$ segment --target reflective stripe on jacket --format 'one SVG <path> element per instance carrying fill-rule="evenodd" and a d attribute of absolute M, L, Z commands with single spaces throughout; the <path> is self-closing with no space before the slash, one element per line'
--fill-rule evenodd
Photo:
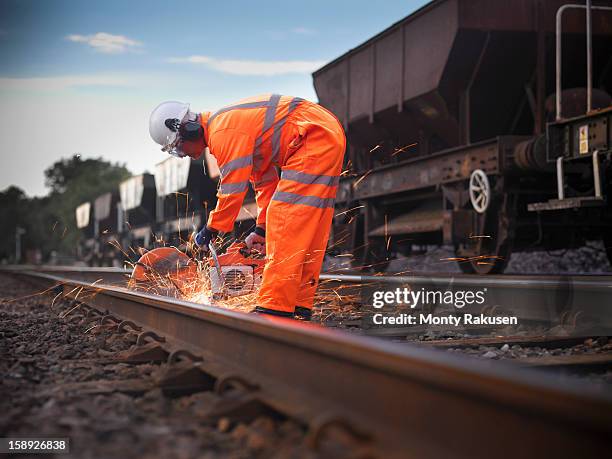
<path fill-rule="evenodd" d="M 295 129 L 286 129 L 286 123 L 290 116 L 304 106 L 312 106 L 314 103 L 295 97 L 274 94 L 253 97 L 223 108 L 214 113 L 203 113 L 201 119 L 205 132 L 206 142 L 211 153 L 216 159 L 219 166 L 221 176 L 216 209 L 209 214 L 208 226 L 222 232 L 231 231 L 242 205 L 250 180 L 255 191 L 258 209 L 257 225 L 265 228 L 266 210 L 279 180 L 276 167 L 284 165 L 285 156 L 292 143 L 299 134 Z"/>

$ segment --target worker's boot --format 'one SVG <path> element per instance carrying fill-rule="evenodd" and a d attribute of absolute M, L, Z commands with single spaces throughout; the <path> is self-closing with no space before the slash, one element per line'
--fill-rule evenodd
<path fill-rule="evenodd" d="M 257 306 L 252 312 L 251 310 L 252 313 L 259 314 L 264 314 L 282 317 L 293 318 L 294 318 L 294 313 L 292 312 L 279 311 L 271 309 L 260 307 L 262 306 Z"/>
<path fill-rule="evenodd" d="M 298 305 L 295 309 L 294 315 L 293 315 L 296 320 L 309 321 L 311 320 L 312 314 L 312 310 L 304 307 L 300 307 Z"/>

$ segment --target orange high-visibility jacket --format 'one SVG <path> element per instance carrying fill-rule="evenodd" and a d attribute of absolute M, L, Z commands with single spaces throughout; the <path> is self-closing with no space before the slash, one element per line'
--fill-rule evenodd
<path fill-rule="evenodd" d="M 265 228 L 267 207 L 277 186 L 279 179 L 275 166 L 283 166 L 286 153 L 291 152 L 291 144 L 303 134 L 298 126 L 286 125 L 287 116 L 314 103 L 295 97 L 270 94 L 253 97 L 223 108 L 213 114 L 203 113 L 201 117 L 206 143 L 211 153 L 217 160 L 221 176 L 216 209 L 210 213 L 207 226 L 221 232 L 231 231 L 241 208 L 250 180 L 255 191 L 258 210 L 257 225 Z"/>

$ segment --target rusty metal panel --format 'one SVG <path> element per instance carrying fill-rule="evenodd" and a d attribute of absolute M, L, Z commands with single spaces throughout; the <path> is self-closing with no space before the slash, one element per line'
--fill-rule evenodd
<path fill-rule="evenodd" d="M 461 0 L 459 4 L 459 27 L 463 29 L 524 32 L 536 31 L 540 28 L 548 33 L 555 33 L 555 18 L 557 10 L 565 4 L 575 4 L 584 5 L 584 1 L 566 0 Z M 565 33 L 584 33 L 585 27 L 585 21 L 584 10 L 573 10 L 565 12 L 563 29 Z M 593 34 L 609 34 L 611 30 L 610 25 L 612 14 L 600 12 L 593 14 Z M 610 2 L 605 0 L 595 0 L 592 5 L 609 6 Z M 539 4 L 542 8 L 540 22 L 538 23 L 537 10 Z"/>
<path fill-rule="evenodd" d="M 586 29 L 585 25 L 586 21 L 584 9 L 570 9 L 565 12 L 563 18 L 563 34 L 585 34 Z M 608 11 L 594 11 L 592 13 L 592 32 L 594 36 L 601 35 L 612 36 L 612 12 Z M 564 4 L 583 4 L 585 3 L 571 0 L 550 0 L 547 4 L 547 9 L 545 26 L 547 31 L 554 33 L 555 29 L 555 14 L 558 8 Z M 593 6 L 603 6 L 610 7 L 612 4 L 609 0 L 600 0 L 598 1 L 593 1 Z"/>
<path fill-rule="evenodd" d="M 401 97 L 402 87 L 402 29 L 399 28 L 380 39 L 376 44 L 375 88 L 374 107 L 375 112 L 384 110 L 397 105 L 398 101 Z"/>
<path fill-rule="evenodd" d="M 349 76 L 350 80 L 349 91 L 349 121 L 364 117 L 369 116 L 371 109 L 373 93 L 373 47 L 368 47 L 354 54 L 350 59 L 350 64 Z"/>
<path fill-rule="evenodd" d="M 612 149 L 612 115 L 612 106 L 595 114 L 576 117 L 571 119 L 549 124 L 547 128 L 547 161 L 554 162 L 559 155 L 569 159 L 588 157 L 595 151 L 603 153 Z"/>
<path fill-rule="evenodd" d="M 321 104 L 331 111 L 338 117 L 342 124 L 346 126 L 348 122 L 348 93 L 349 89 L 348 72 L 348 67 L 349 61 L 346 60 L 339 63 L 329 66 L 325 71 L 318 74 L 313 79 L 313 83 Z"/>
<path fill-rule="evenodd" d="M 386 224 L 375 228 L 369 231 L 368 235 L 377 237 L 420 233 L 435 232 L 443 229 L 445 220 L 445 213 L 448 212 L 440 208 L 434 209 L 409 211 L 391 219 Z"/>
<path fill-rule="evenodd" d="M 555 18 L 558 8 L 574 0 L 440 0 L 431 2 L 314 73 L 314 82 L 320 101 L 340 118 L 347 129 L 350 147 L 354 152 L 361 148 L 368 152 L 381 139 L 399 145 L 418 140 L 422 153 L 433 152 L 471 142 L 476 142 L 502 135 L 530 135 L 541 130 L 545 111 L 545 100 L 550 91 L 546 86 L 547 76 L 554 75 L 554 34 Z M 585 70 L 575 61 L 582 62 L 584 50 L 584 10 L 568 10 L 563 18 L 564 48 L 563 84 L 566 88 L 583 86 Z M 610 78 L 606 76 L 612 32 L 612 13 L 597 12 L 593 17 L 595 79 L 609 92 Z M 536 121 L 531 113 L 530 101 L 536 97 Z M 610 1 L 594 0 L 594 5 L 606 5 Z M 535 90 L 532 79 L 535 73 L 537 82 Z M 399 71 L 403 76 L 400 82 L 396 78 Z"/>
<path fill-rule="evenodd" d="M 466 235 L 472 234 L 473 228 L 473 221 L 474 211 L 470 209 L 457 209 L 449 212 L 447 220 L 445 220 L 445 226 L 443 235 L 445 244 L 453 244 L 465 240 Z"/>
<path fill-rule="evenodd" d="M 526 31 L 535 30 L 535 9 L 538 2 L 533 0 L 471 0 L 467 1 L 463 0 L 459 4 L 460 27 L 465 28 L 484 30 Z"/>
<path fill-rule="evenodd" d="M 435 8 L 430 9 L 427 14 L 417 17 L 408 25 L 404 27 L 405 52 L 404 87 L 404 101 L 420 96 L 437 88 L 441 78 L 457 32 L 458 21 L 457 14 L 457 1 L 453 0 L 441 3 Z"/>
<path fill-rule="evenodd" d="M 425 188 L 460 180 L 467 180 L 474 169 L 479 168 L 489 174 L 495 174 L 499 173 L 500 160 L 499 156 L 500 146 L 497 139 L 465 147 L 457 148 L 430 156 L 409 161 L 401 165 L 395 165 L 377 170 L 365 175 L 363 179 L 356 181 L 357 185 L 353 187 L 355 199 L 364 199 L 396 193 Z"/>

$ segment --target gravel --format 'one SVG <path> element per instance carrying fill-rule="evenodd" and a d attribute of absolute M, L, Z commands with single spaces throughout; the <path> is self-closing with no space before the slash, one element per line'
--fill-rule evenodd
<path fill-rule="evenodd" d="M 505 273 L 512 274 L 538 273 L 543 274 L 595 274 L 612 273 L 612 266 L 607 258 L 602 241 L 589 241 L 586 245 L 575 249 L 548 251 L 516 252 L 511 254 Z M 407 257 L 400 255 L 396 258 L 391 260 L 386 271 L 392 273 L 420 273 L 424 272 L 437 273 L 459 273 L 460 270 L 455 261 L 448 261 L 455 256 L 451 246 L 430 246 L 424 254 L 414 254 Z M 348 257 L 327 257 L 325 268 L 334 271 L 350 270 L 350 262 Z"/>
<path fill-rule="evenodd" d="M 560 362 L 553 366 L 539 366 L 544 370 L 562 377 L 577 377 L 591 384 L 602 386 L 607 392 L 612 386 L 612 370 L 608 362 L 612 362 L 612 344 L 608 337 L 586 338 L 583 343 L 572 346 L 560 347 L 533 346 L 516 344 L 510 345 L 506 343 L 493 346 L 479 345 L 451 348 L 447 348 L 447 352 L 465 354 L 476 358 L 519 363 L 525 359 L 529 359 L 530 365 L 536 365 L 540 362 L 544 362 L 549 358 L 568 356 L 587 356 L 597 354 L 610 355 L 610 360 L 606 360 L 607 363 L 596 370 L 587 365 L 565 365 Z"/>
<path fill-rule="evenodd" d="M 154 384 L 163 368 L 154 363 L 136 364 L 118 363 L 112 359 L 117 353 L 129 349 L 134 342 L 134 334 L 113 335 L 109 328 L 81 324 L 77 317 L 83 313 L 62 300 L 54 300 L 52 295 L 36 293 L 33 288 L 0 273 L 0 372 L 3 376 L 0 382 L 0 437 L 70 437 L 71 453 L 60 457 L 89 458 L 126 457 L 151 458 L 291 458 L 346 457 L 352 453 L 348 446 L 330 436 L 317 452 L 309 448 L 306 429 L 299 423 L 274 412 L 250 418 L 212 417 L 208 414 L 222 397 L 207 391 L 172 398 Z"/>
<path fill-rule="evenodd" d="M 530 346 L 515 344 L 511 346 L 507 343 L 494 346 L 483 345 L 452 348 L 447 349 L 450 352 L 459 352 L 487 359 L 514 360 L 533 357 L 545 357 L 553 355 L 570 355 L 593 354 L 612 353 L 612 343 L 608 343 L 608 337 L 594 338 L 587 338 L 582 344 L 567 347 L 549 348 L 541 346 Z"/>

